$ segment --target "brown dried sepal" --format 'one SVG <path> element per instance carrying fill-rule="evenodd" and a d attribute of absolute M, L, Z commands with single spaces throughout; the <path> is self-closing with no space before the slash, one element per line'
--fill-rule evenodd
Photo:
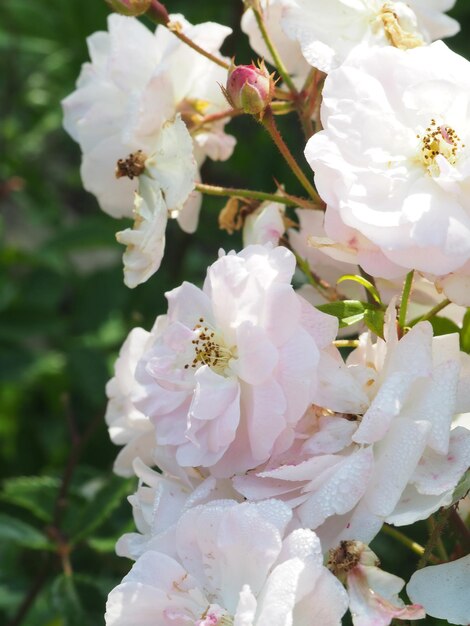
<path fill-rule="evenodd" d="M 243 224 L 243 220 L 240 214 L 239 200 L 234 197 L 228 199 L 226 204 L 219 214 L 218 219 L 219 228 L 228 232 L 230 235 L 242 228 Z"/>
<path fill-rule="evenodd" d="M 145 169 L 145 164 L 147 157 L 142 150 L 138 150 L 137 152 L 129 154 L 127 158 L 118 160 L 116 166 L 115 174 L 116 178 L 127 177 L 131 180 L 141 175 Z"/>
<path fill-rule="evenodd" d="M 260 203 L 256 201 L 251 202 L 246 200 L 240 201 L 240 199 L 236 197 L 231 197 L 219 214 L 218 221 L 220 229 L 226 231 L 231 235 L 235 232 L 241 230 L 244 225 L 247 216 L 254 212 L 259 207 Z"/>

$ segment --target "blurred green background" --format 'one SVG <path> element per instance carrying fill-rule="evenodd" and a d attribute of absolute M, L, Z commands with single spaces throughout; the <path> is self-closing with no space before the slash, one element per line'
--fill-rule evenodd
<path fill-rule="evenodd" d="M 4 484 L 0 497 L 0 624 L 34 626 L 102 625 L 106 594 L 129 569 L 130 563 L 113 555 L 114 540 L 132 527 L 131 510 L 126 500 L 135 484 L 111 476 L 111 466 L 118 450 L 109 441 L 103 417 L 106 404 L 104 389 L 120 346 L 130 329 L 138 324 L 148 328 L 165 308 L 164 293 L 185 279 L 201 283 L 206 266 L 215 259 L 219 246 L 240 248 L 240 238 L 217 230 L 217 213 L 224 203 L 222 199 L 205 199 L 197 236 L 189 237 L 171 224 L 164 261 L 158 273 L 146 284 L 130 292 L 122 283 L 121 251 L 113 234 L 123 226 L 100 211 L 94 197 L 82 190 L 79 175 L 80 151 L 62 129 L 60 100 L 72 91 L 82 63 L 88 58 L 85 37 L 106 27 L 107 6 L 100 0 L 2 0 L 0 27 L 0 472 Z M 203 170 L 204 182 L 274 191 L 274 179 L 286 182 L 291 193 L 302 193 L 271 147 L 269 138 L 251 119 L 238 119 L 228 127 L 239 140 L 233 159 L 224 164 L 207 162 Z M 243 64 L 253 58 L 238 25 L 243 8 L 240 0 L 170 0 L 168 10 L 182 13 L 192 22 L 214 20 L 231 26 L 234 31 L 223 51 Z M 81 435 L 89 430 L 62 514 L 56 510 L 57 495 L 73 446 L 74 431 L 73 423 Z M 470 1 L 460 0 L 452 14 L 462 22 L 463 33 L 447 43 L 457 51 L 470 57 Z M 385 565 L 405 576 L 416 563 L 386 538 L 379 544 Z M 300 159 L 303 147 L 302 136 L 295 119 L 281 119 L 287 139 Z M 41 588 L 29 604 L 24 618 L 17 612 L 36 584 Z M 63 537 L 51 537 L 50 526 L 59 513 Z M 56 555 L 56 544 L 73 545 L 71 554 Z"/>

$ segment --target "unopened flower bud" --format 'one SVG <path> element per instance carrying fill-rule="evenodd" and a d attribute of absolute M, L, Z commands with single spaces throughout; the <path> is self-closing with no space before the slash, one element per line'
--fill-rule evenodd
<path fill-rule="evenodd" d="M 122 15 L 129 16 L 140 16 L 145 14 L 156 23 L 166 25 L 170 20 L 168 12 L 165 6 L 157 0 L 105 0 L 108 5 L 116 12 Z"/>
<path fill-rule="evenodd" d="M 224 92 L 229 102 L 234 108 L 243 110 L 246 113 L 255 115 L 263 112 L 270 103 L 272 99 L 274 90 L 274 82 L 272 77 L 267 70 L 262 61 L 257 68 L 254 64 L 246 65 L 234 66 L 230 69 L 227 82 L 227 86 Z"/>
<path fill-rule="evenodd" d="M 151 4 L 151 0 L 105 0 L 112 10 L 122 15 L 136 17 L 145 14 L 148 10 Z"/>

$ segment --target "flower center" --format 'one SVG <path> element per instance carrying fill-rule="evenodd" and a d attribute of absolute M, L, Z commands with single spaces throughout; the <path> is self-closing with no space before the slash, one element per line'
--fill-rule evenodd
<path fill-rule="evenodd" d="M 183 99 L 177 107 L 177 111 L 181 114 L 181 117 L 190 132 L 194 130 L 199 130 L 203 124 L 206 113 L 210 106 L 209 102 L 199 99 Z"/>
<path fill-rule="evenodd" d="M 397 11 L 397 7 L 387 1 L 381 8 L 379 12 L 378 17 L 382 25 L 389 43 L 393 46 L 402 49 L 408 49 L 418 47 L 424 45 L 424 41 L 420 34 L 413 27 L 409 19 L 406 19 L 406 16 L 401 17 Z"/>
<path fill-rule="evenodd" d="M 116 165 L 115 174 L 116 178 L 127 177 L 131 180 L 143 173 L 145 169 L 145 164 L 147 159 L 147 155 L 142 150 L 138 150 L 137 152 L 129 154 L 127 158 L 118 160 Z"/>
<path fill-rule="evenodd" d="M 230 360 L 234 357 L 231 350 L 225 346 L 220 336 L 211 328 L 205 323 L 204 318 L 201 317 L 193 330 L 197 333 L 197 337 L 191 341 L 194 346 L 194 357 L 192 363 L 188 363 L 184 366 L 185 370 L 190 368 L 195 369 L 202 365 L 207 365 L 217 373 L 222 374 L 226 369 Z"/>
<path fill-rule="evenodd" d="M 195 626 L 233 626 L 233 618 L 229 615 L 228 615 L 224 609 L 217 605 L 210 605 L 202 615 L 200 619 L 195 622 Z"/>
<path fill-rule="evenodd" d="M 360 542 L 342 540 L 338 547 L 329 551 L 327 566 L 335 575 L 341 579 L 343 577 L 350 571 L 359 564 L 363 546 Z"/>
<path fill-rule="evenodd" d="M 417 135 L 417 138 L 421 140 L 420 145 L 420 157 L 422 162 L 432 176 L 437 176 L 441 173 L 437 157 L 442 156 L 452 165 L 456 164 L 459 153 L 465 146 L 454 129 L 444 124 L 439 125 L 434 118 L 426 129 L 423 135 Z"/>

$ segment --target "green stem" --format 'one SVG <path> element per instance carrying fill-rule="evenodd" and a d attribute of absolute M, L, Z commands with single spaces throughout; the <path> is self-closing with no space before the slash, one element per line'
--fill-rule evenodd
<path fill-rule="evenodd" d="M 305 81 L 302 88 L 301 92 L 306 92 L 310 91 L 310 90 L 315 83 L 318 70 L 316 68 L 312 68 L 309 72 Z"/>
<path fill-rule="evenodd" d="M 428 520 L 428 526 L 430 529 L 430 535 L 423 554 L 418 564 L 417 569 L 420 569 L 426 566 L 428 562 L 431 562 L 434 557 L 433 551 L 436 546 L 440 552 L 444 562 L 448 560 L 446 552 L 441 538 L 445 528 L 449 520 L 453 506 L 447 509 L 441 508 L 436 515 Z"/>
<path fill-rule="evenodd" d="M 450 304 L 452 303 L 449 299 L 445 299 L 440 303 L 430 310 L 429 312 L 419 319 L 419 321 L 427 321 L 431 319 Z"/>
<path fill-rule="evenodd" d="M 318 92 L 318 70 L 312 68 L 307 77 L 300 93 L 302 98 L 302 102 L 298 104 L 298 114 L 306 140 L 308 140 L 315 132 L 315 125 L 312 116 L 313 110 L 316 104 Z"/>
<path fill-rule="evenodd" d="M 377 289 L 374 277 L 367 273 L 363 268 L 359 266 L 360 274 L 362 277 L 372 285 L 379 298 L 379 303 L 381 300 L 380 295 Z M 374 296 L 369 289 L 365 287 L 367 302 L 375 306 L 376 302 Z"/>
<path fill-rule="evenodd" d="M 246 189 L 217 186 L 197 183 L 195 189 L 203 194 L 215 196 L 224 196 L 241 198 L 264 201 L 270 201 L 290 206 L 299 206 L 294 197 L 291 196 L 287 197 L 281 195 Z"/>
<path fill-rule="evenodd" d="M 232 108 L 202 117 L 195 126 L 190 129 L 193 133 L 208 124 L 228 118 L 233 118 L 244 114 L 243 109 L 237 109 Z M 280 101 L 274 101 L 270 105 L 275 115 L 283 115 L 291 112 L 294 110 L 292 102 Z"/>
<path fill-rule="evenodd" d="M 277 127 L 273 113 L 269 106 L 266 110 L 262 120 L 262 123 L 271 136 L 277 147 L 294 174 L 312 199 L 317 203 L 322 204 L 322 200 L 315 190 L 313 186 L 308 179 L 297 163 L 283 139 Z"/>
<path fill-rule="evenodd" d="M 293 251 L 295 255 L 298 267 L 304 274 L 310 283 L 318 292 L 322 297 L 331 302 L 341 301 L 345 299 L 335 288 L 315 274 L 311 269 L 307 260 L 301 257 Z"/>
<path fill-rule="evenodd" d="M 414 269 L 407 274 L 404 285 L 402 295 L 399 314 L 399 325 L 402 330 L 406 327 L 406 320 L 408 307 L 414 276 Z"/>
<path fill-rule="evenodd" d="M 275 115 L 283 115 L 291 112 L 295 110 L 295 107 L 292 101 L 275 101 L 271 102 L 270 106 L 272 110 Z"/>
<path fill-rule="evenodd" d="M 395 539 L 401 543 L 416 554 L 422 558 L 425 553 L 425 548 L 421 545 L 408 537 L 403 533 L 396 528 L 387 524 L 383 524 L 382 531 L 389 536 Z M 434 560 L 437 561 L 437 560 L 434 556 Z"/>
<path fill-rule="evenodd" d="M 464 521 L 460 516 L 457 509 L 453 508 L 450 517 L 450 522 L 457 536 L 458 536 L 464 551 L 466 554 L 470 553 L 470 530 Z"/>
<path fill-rule="evenodd" d="M 229 70 L 230 64 L 199 46 L 183 33 L 181 24 L 176 21 L 170 21 L 166 26 L 174 35 L 184 43 L 200 54 L 213 62 L 224 69 Z"/>
<path fill-rule="evenodd" d="M 298 92 L 293 82 L 291 77 L 266 29 L 261 9 L 253 8 L 253 12 L 260 32 L 273 60 L 275 66 L 279 74 L 284 82 L 288 87 L 294 97 L 298 97 Z"/>
<path fill-rule="evenodd" d="M 429 534 L 432 539 L 435 548 L 439 554 L 440 559 L 444 562 L 449 561 L 448 555 L 446 549 L 442 540 L 442 533 L 449 519 L 450 514 L 445 516 L 445 521 L 436 522 L 433 517 L 428 518 L 427 523 Z"/>
<path fill-rule="evenodd" d="M 359 345 L 359 340 L 351 339 L 353 340 L 336 340 L 332 343 L 338 348 L 357 348 Z"/>

